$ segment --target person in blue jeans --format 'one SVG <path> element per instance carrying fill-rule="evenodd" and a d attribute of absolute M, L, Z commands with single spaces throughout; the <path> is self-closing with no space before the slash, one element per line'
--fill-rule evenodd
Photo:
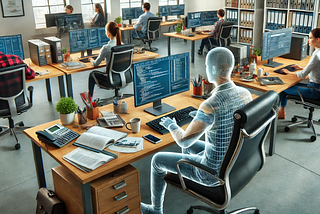
<path fill-rule="evenodd" d="M 134 25 L 133 26 L 134 29 L 136 29 L 138 34 L 140 38 L 147 39 L 147 30 L 148 18 L 151 17 L 156 17 L 152 12 L 151 14 L 150 9 L 151 5 L 148 3 L 144 3 L 143 2 L 142 7 L 144 13 L 143 14 L 139 16 L 138 22 Z M 132 31 L 132 34 L 133 38 L 137 38 L 135 31 Z M 141 30 L 140 28 L 141 26 Z"/>
<path fill-rule="evenodd" d="M 174 140 L 181 149 L 181 153 L 167 152 L 160 152 L 155 154 L 152 159 L 151 168 L 150 186 L 151 192 L 151 204 L 141 203 L 141 210 L 142 214 L 163 214 L 163 208 L 164 196 L 166 188 L 166 183 L 163 178 L 167 172 L 176 173 L 176 164 L 179 160 L 184 158 L 192 160 L 202 164 L 218 172 L 231 138 L 234 120 L 233 114 L 237 110 L 252 100 L 251 94 L 247 89 L 235 85 L 231 80 L 231 75 L 234 65 L 234 57 L 231 51 L 226 48 L 219 47 L 210 51 L 206 58 L 206 71 L 208 80 L 216 86 L 211 95 L 208 99 L 201 103 L 198 110 L 190 113 L 193 119 L 185 131 L 178 126 L 174 118 L 165 117 L 161 120 L 160 124 L 169 130 Z M 180 169 L 184 177 L 207 186 L 216 186 L 219 182 L 217 179 L 203 171 L 189 165 L 182 165 Z M 205 140 L 203 141 L 198 139 L 205 133 Z"/>
<path fill-rule="evenodd" d="M 320 44 L 320 28 L 315 28 L 309 33 L 309 37 L 308 41 L 309 45 L 315 48 L 315 50 L 312 55 L 307 66 L 303 68 L 297 65 L 293 65 L 296 69 L 300 69 L 302 71 L 294 72 L 290 72 L 286 69 L 282 69 L 287 75 L 291 75 L 297 78 L 305 78 L 309 75 L 309 84 L 299 83 L 285 90 L 279 94 L 280 102 L 280 108 L 278 114 L 278 119 L 285 119 L 286 114 L 285 109 L 287 102 L 286 95 L 295 95 L 299 96 L 298 88 L 301 94 L 304 98 L 317 100 L 320 99 L 320 92 L 314 89 L 320 89 L 320 48 L 319 50 Z M 305 86 L 312 87 L 314 88 L 307 88 L 305 87 L 299 88 L 301 86 Z"/>

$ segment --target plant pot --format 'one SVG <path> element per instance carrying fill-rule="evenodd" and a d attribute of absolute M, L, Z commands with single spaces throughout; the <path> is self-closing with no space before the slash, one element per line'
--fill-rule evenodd
<path fill-rule="evenodd" d="M 70 125 L 74 123 L 75 119 L 75 112 L 68 114 L 60 114 L 59 112 L 60 118 L 60 122 L 61 120 L 62 125 Z"/>
<path fill-rule="evenodd" d="M 175 33 L 180 34 L 181 34 L 181 31 L 178 31 Z"/>

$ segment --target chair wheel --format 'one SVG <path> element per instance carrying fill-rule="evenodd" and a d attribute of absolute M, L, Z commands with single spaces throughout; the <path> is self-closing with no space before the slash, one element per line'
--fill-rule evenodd
<path fill-rule="evenodd" d="M 22 120 L 18 125 L 18 126 L 22 127 L 20 126 L 24 126 L 24 124 Z"/>
<path fill-rule="evenodd" d="M 294 122 L 298 121 L 297 120 L 297 118 L 296 117 L 292 117 L 291 121 Z"/>
<path fill-rule="evenodd" d="M 21 147 L 19 143 L 18 142 L 15 146 L 16 151 L 17 150 L 21 148 L 19 147 Z"/>
<path fill-rule="evenodd" d="M 257 208 L 254 213 L 255 214 L 260 214 L 259 210 Z"/>
<path fill-rule="evenodd" d="M 290 130 L 290 128 L 289 127 L 285 127 L 284 130 L 285 132 L 289 132 Z"/>
<path fill-rule="evenodd" d="M 193 208 L 191 207 L 187 210 L 187 214 L 192 214 L 193 212 Z"/>
<path fill-rule="evenodd" d="M 310 137 L 310 139 L 313 143 L 316 139 L 316 135 L 315 137 L 314 135 Z"/>

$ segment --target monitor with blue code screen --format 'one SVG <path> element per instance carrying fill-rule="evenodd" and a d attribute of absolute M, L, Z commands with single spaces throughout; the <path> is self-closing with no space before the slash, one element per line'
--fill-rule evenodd
<path fill-rule="evenodd" d="M 131 20 L 134 19 L 138 19 L 140 15 L 142 15 L 144 13 L 141 7 L 134 7 L 132 8 L 122 8 L 122 20 L 129 20 L 130 25 L 131 24 Z"/>
<path fill-rule="evenodd" d="M 57 28 L 59 34 L 63 33 L 67 33 L 70 31 L 74 30 L 83 29 L 84 27 L 83 19 L 82 14 L 64 14 L 62 15 L 57 15 L 55 16 Z"/>
<path fill-rule="evenodd" d="M 271 67 L 277 67 L 281 65 L 282 65 L 282 63 L 278 63 L 273 61 L 273 58 L 279 56 L 289 53 L 290 53 L 292 34 L 292 27 L 288 28 L 286 28 L 264 32 L 263 35 L 262 53 L 261 57 L 261 61 L 269 60 L 268 61 L 268 63 L 263 65 Z"/>
<path fill-rule="evenodd" d="M 171 5 L 170 8 L 170 15 L 184 15 L 185 5 L 183 4 L 179 5 Z"/>
<path fill-rule="evenodd" d="M 213 25 L 219 20 L 218 16 L 217 15 L 217 11 L 206 11 L 202 12 L 202 26 Z"/>
<path fill-rule="evenodd" d="M 4 36 L 0 36 L 0 51 L 4 53 L 5 54 L 16 55 L 20 57 L 20 58 L 24 60 L 24 54 L 23 49 L 22 38 L 21 34 L 17 34 L 19 35 L 12 35 Z"/>
<path fill-rule="evenodd" d="M 200 27 L 202 24 L 202 12 L 194 12 L 192 13 L 188 13 L 187 16 L 187 26 L 188 28 L 192 28 L 193 33 L 196 27 Z"/>
<path fill-rule="evenodd" d="M 189 90 L 190 76 L 189 53 L 182 53 L 184 54 L 179 54 L 148 61 L 137 63 L 133 65 L 134 85 L 134 98 L 135 106 L 137 107 L 148 103 L 153 102 L 153 107 L 146 108 L 145 111 L 152 114 L 157 116 L 166 113 L 175 109 L 175 108 L 165 103 L 161 103 L 161 99 L 171 96 L 175 94 Z"/>
<path fill-rule="evenodd" d="M 165 16 L 169 16 L 170 14 L 170 5 L 167 5 L 163 6 L 159 6 L 158 11 L 160 17 Z"/>

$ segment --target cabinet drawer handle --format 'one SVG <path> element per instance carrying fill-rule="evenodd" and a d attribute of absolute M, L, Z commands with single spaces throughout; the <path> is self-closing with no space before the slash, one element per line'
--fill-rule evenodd
<path fill-rule="evenodd" d="M 123 181 L 119 182 L 119 183 L 114 185 L 114 189 L 117 190 L 127 185 L 126 184 L 125 180 L 124 179 Z"/>
<path fill-rule="evenodd" d="M 129 210 L 128 206 L 125 207 L 120 210 L 114 213 L 119 214 L 124 214 L 128 212 Z"/>
<path fill-rule="evenodd" d="M 125 191 L 123 192 L 113 198 L 115 198 L 115 200 L 119 201 L 127 197 L 127 195 Z"/>

